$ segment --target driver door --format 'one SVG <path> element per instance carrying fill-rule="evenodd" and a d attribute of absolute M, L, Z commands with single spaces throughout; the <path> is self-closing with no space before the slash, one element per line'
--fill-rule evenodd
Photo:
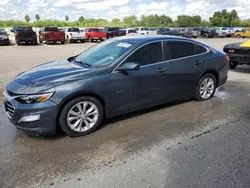
<path fill-rule="evenodd" d="M 162 80 L 162 72 L 158 69 L 166 69 L 165 65 L 162 61 L 162 47 L 161 42 L 154 42 L 146 45 L 138 49 L 128 57 L 123 62 L 118 68 L 122 66 L 125 63 L 132 62 L 137 63 L 141 66 L 139 70 L 124 71 L 115 71 L 109 75 L 109 82 L 106 87 L 109 91 L 112 96 L 112 101 L 109 101 L 109 105 L 117 107 L 112 111 L 116 114 L 127 112 L 140 109 L 159 103 L 165 96 L 162 91 L 162 87 L 164 80 Z"/>

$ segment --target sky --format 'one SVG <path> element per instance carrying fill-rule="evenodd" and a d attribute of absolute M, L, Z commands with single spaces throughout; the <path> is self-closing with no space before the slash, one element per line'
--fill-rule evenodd
<path fill-rule="evenodd" d="M 28 14 L 33 22 L 36 12 L 40 15 L 41 19 L 55 19 L 64 20 L 65 15 L 69 15 L 70 21 L 76 21 L 80 16 L 84 16 L 86 18 L 104 18 L 110 20 L 114 18 L 119 18 L 121 19 L 126 16 L 135 15 L 139 18 L 142 15 L 156 14 L 169 16 L 174 19 L 179 15 L 183 14 L 190 15 L 200 15 L 203 19 L 208 20 L 212 16 L 213 12 L 225 9 L 229 10 L 236 9 L 241 19 L 250 18 L 249 8 L 250 10 L 250 0 L 0 0 L 0 20 L 6 20 L 10 19 L 19 20 L 23 20 L 25 15 Z"/>

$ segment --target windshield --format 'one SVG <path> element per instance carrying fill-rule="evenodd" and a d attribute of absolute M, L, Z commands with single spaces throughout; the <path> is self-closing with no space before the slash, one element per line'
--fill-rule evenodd
<path fill-rule="evenodd" d="M 7 33 L 5 31 L 1 30 L 0 31 L 0 35 L 7 35 Z"/>
<path fill-rule="evenodd" d="M 136 30 L 128 30 L 128 33 L 137 33 Z"/>
<path fill-rule="evenodd" d="M 79 28 L 68 28 L 68 32 L 80 32 Z"/>
<path fill-rule="evenodd" d="M 91 66 L 103 66 L 108 65 L 114 62 L 115 61 L 122 55 L 128 51 L 135 48 L 136 44 L 125 42 L 108 40 L 95 46 L 84 52 L 75 58 L 75 61 L 90 65 Z"/>

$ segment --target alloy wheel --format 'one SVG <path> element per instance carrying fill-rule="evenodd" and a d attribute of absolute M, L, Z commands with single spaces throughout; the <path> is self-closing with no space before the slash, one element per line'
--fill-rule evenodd
<path fill-rule="evenodd" d="M 207 99 L 211 97 L 214 92 L 215 86 L 214 80 L 211 78 L 207 78 L 203 80 L 200 86 L 199 93 L 200 91 L 200 95 L 203 99 Z"/>
<path fill-rule="evenodd" d="M 83 132 L 87 131 L 93 127 L 96 123 L 98 119 L 99 114 L 97 106 L 93 103 L 88 101 L 84 101 L 76 104 L 69 110 L 67 117 L 67 122 L 70 128 L 74 131 L 79 132 Z"/>

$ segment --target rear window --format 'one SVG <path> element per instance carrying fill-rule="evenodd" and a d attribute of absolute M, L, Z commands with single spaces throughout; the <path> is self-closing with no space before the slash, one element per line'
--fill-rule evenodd
<path fill-rule="evenodd" d="M 15 30 L 20 31 L 32 31 L 32 27 L 17 27 L 17 29 Z"/>
<path fill-rule="evenodd" d="M 128 33 L 137 33 L 136 30 L 128 30 Z"/>
<path fill-rule="evenodd" d="M 68 32 L 80 32 L 79 28 L 68 28 Z"/>
<path fill-rule="evenodd" d="M 44 31 L 59 31 L 57 27 L 45 27 Z"/>

